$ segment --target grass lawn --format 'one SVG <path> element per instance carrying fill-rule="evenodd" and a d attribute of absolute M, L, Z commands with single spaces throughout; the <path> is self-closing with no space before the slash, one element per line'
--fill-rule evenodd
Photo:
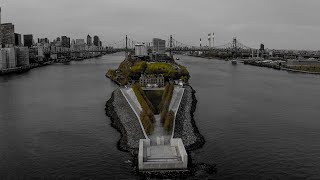
<path fill-rule="evenodd" d="M 146 90 L 144 91 L 147 97 L 154 107 L 156 111 L 155 115 L 156 114 L 159 114 L 160 112 L 159 107 L 158 107 L 161 102 L 163 93 L 163 90 Z"/>

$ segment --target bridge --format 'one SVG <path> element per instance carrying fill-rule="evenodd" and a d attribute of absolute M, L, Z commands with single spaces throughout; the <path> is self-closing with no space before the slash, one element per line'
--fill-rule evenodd
<path fill-rule="evenodd" d="M 289 57 L 296 58 L 300 56 L 308 58 L 312 57 L 315 58 L 320 58 L 320 51 L 295 50 L 286 50 L 266 49 L 262 50 L 255 48 L 250 47 L 242 43 L 236 38 L 234 38 L 229 42 L 225 44 L 212 47 L 205 46 L 201 46 L 201 44 L 198 46 L 189 45 L 181 42 L 173 38 L 171 35 L 167 41 L 166 48 L 166 52 L 196 52 L 219 53 L 231 53 L 236 55 L 247 56 L 267 55 L 271 54 L 276 57 Z M 101 53 L 105 53 L 128 52 L 133 52 L 136 44 L 145 44 L 150 52 L 153 46 L 152 42 L 140 42 L 132 39 L 125 36 L 126 37 L 116 42 L 112 43 L 107 47 L 89 47 L 83 46 L 71 48 L 59 47 L 38 47 L 37 51 L 41 51 L 44 55 L 59 54 L 82 53 L 94 53 L 98 52 Z"/>

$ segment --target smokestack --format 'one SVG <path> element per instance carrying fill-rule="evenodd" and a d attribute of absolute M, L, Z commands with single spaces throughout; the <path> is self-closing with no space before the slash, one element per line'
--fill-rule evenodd
<path fill-rule="evenodd" d="M 214 33 L 212 33 L 212 46 L 214 49 L 214 42 L 215 36 L 214 38 Z"/>
<path fill-rule="evenodd" d="M 200 47 L 202 47 L 202 42 L 200 37 Z"/>
<path fill-rule="evenodd" d="M 209 48 L 211 48 L 211 40 L 212 36 L 210 32 L 208 35 Z"/>

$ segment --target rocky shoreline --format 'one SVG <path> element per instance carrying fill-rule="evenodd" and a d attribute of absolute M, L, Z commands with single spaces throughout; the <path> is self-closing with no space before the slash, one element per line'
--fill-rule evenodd
<path fill-rule="evenodd" d="M 192 151 L 197 149 L 202 148 L 205 143 L 205 139 L 204 138 L 200 133 L 196 125 L 196 123 L 194 119 L 194 113 L 196 109 L 197 101 L 195 94 L 196 93 L 194 89 L 190 86 L 186 86 L 184 94 L 182 98 L 180 106 L 178 110 L 176 119 L 175 121 L 174 138 L 181 138 L 184 144 L 187 151 Z"/>
<path fill-rule="evenodd" d="M 129 152 L 133 155 L 132 164 L 135 173 L 136 173 L 140 176 L 147 178 L 186 178 L 195 175 L 199 171 L 204 171 L 210 174 L 216 171 L 215 165 L 211 165 L 202 163 L 198 164 L 192 162 L 192 157 L 191 153 L 188 153 L 188 171 L 184 171 L 176 172 L 178 171 L 148 172 L 138 172 L 137 167 L 138 163 L 137 158 L 139 140 L 145 138 L 136 116 L 119 89 L 117 89 L 112 94 L 111 98 L 106 103 L 106 115 L 110 117 L 112 126 L 120 132 L 121 137 L 117 144 L 119 150 Z M 189 152 L 202 148 L 205 143 L 204 137 L 200 133 L 196 125 L 193 115 L 196 109 L 197 102 L 194 89 L 190 86 L 186 86 L 185 92 L 182 98 L 178 112 L 176 121 L 174 138 L 182 138 L 186 149 Z"/>
<path fill-rule="evenodd" d="M 135 114 L 126 100 L 119 89 L 116 89 L 112 94 L 111 98 L 106 102 L 106 108 L 105 106 L 106 114 L 106 115 L 110 117 L 111 121 L 111 125 L 120 132 L 121 136 L 121 137 L 117 144 L 118 148 L 122 151 L 130 152 L 132 153 L 136 153 L 138 152 L 139 144 L 139 140 L 145 138 L 140 126 L 139 121 Z"/>

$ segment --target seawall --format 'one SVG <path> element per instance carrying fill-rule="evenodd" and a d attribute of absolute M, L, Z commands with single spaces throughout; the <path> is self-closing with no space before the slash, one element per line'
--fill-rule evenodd
<path fill-rule="evenodd" d="M 106 102 L 106 106 L 105 109 L 106 111 L 106 115 L 110 117 L 111 121 L 111 125 L 120 132 L 121 136 L 120 140 L 118 142 L 118 148 L 123 151 L 127 151 L 136 153 L 138 152 L 139 144 L 139 140 L 145 138 L 140 126 L 139 121 L 123 95 L 120 90 L 121 89 L 116 89 L 112 94 L 111 98 Z"/>
<path fill-rule="evenodd" d="M 194 117 L 194 113 L 196 109 L 197 101 L 195 94 L 196 93 L 194 89 L 190 86 L 186 86 L 184 94 L 182 98 L 180 106 L 178 110 L 176 119 L 175 121 L 174 138 L 181 138 L 184 144 L 187 151 L 190 151 L 198 149 L 202 147 L 205 143 L 204 137 L 201 135 L 196 125 L 196 123 Z"/>

